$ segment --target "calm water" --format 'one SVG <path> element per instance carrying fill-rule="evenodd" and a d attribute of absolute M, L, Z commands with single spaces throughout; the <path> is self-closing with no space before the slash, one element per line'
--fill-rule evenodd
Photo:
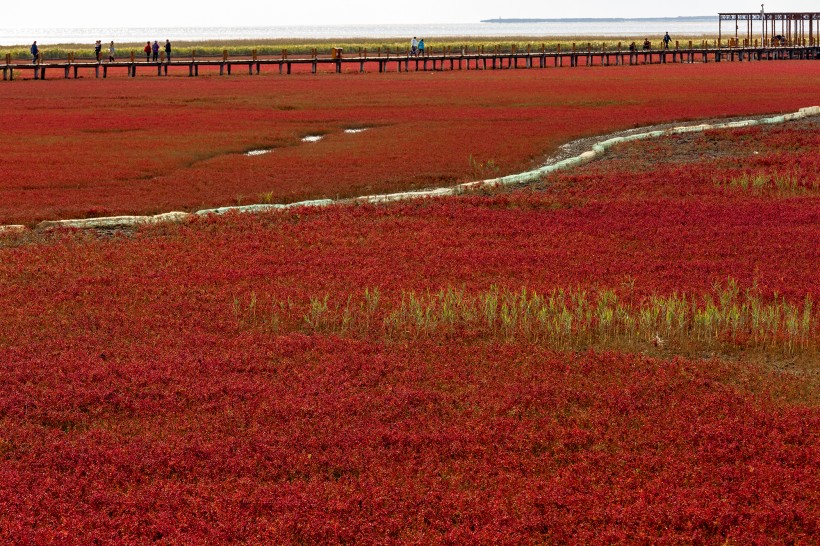
<path fill-rule="evenodd" d="M 422 37 L 429 38 L 451 36 L 502 37 L 577 36 L 642 36 L 658 38 L 668 31 L 673 37 L 717 34 L 717 16 L 696 18 L 638 19 L 615 21 L 556 21 L 536 23 L 485 23 L 400 25 L 396 24 L 376 25 L 303 26 L 180 28 L 144 28 L 6 29 L 0 28 L 0 46 L 29 44 L 35 39 L 42 45 L 65 43 L 92 43 L 96 40 L 122 42 L 137 42 L 149 40 L 162 40 L 183 41 L 294 38 L 319 39 Z"/>

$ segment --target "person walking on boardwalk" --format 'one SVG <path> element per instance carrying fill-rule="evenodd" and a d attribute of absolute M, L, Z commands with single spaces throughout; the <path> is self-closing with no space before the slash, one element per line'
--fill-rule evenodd
<path fill-rule="evenodd" d="M 97 63 L 101 63 L 101 51 L 102 49 L 101 40 L 97 40 L 94 47 L 95 59 Z"/>
<path fill-rule="evenodd" d="M 110 43 L 108 50 L 109 54 L 109 62 L 115 62 L 115 48 L 113 40 Z"/>
<path fill-rule="evenodd" d="M 146 41 L 146 45 L 144 48 L 144 52 L 146 55 L 146 62 L 150 62 L 151 50 L 151 45 L 149 40 L 147 43 Z"/>
<path fill-rule="evenodd" d="M 669 49 L 669 43 L 671 42 L 671 38 L 668 32 L 666 32 L 664 37 L 663 38 L 664 47 L 665 49 Z"/>
<path fill-rule="evenodd" d="M 164 46 L 166 57 L 167 62 L 171 62 L 171 55 L 172 47 L 170 42 L 167 38 Z"/>
<path fill-rule="evenodd" d="M 39 57 L 39 49 L 36 41 L 34 41 L 30 49 L 31 54 L 33 58 L 33 64 L 37 64 Z"/>
<path fill-rule="evenodd" d="M 418 55 L 420 56 L 424 56 L 425 47 L 424 40 L 425 39 L 421 38 L 418 43 Z"/>
<path fill-rule="evenodd" d="M 418 42 L 416 37 L 413 37 L 411 41 L 411 50 L 410 54 L 415 57 L 417 54 Z"/>
<path fill-rule="evenodd" d="M 159 46 L 158 41 L 155 40 L 151 47 L 152 48 L 153 62 L 157 62 L 158 61 L 159 51 Z"/>

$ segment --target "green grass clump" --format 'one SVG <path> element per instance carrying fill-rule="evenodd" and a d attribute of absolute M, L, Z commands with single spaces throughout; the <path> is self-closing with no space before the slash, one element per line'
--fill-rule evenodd
<path fill-rule="evenodd" d="M 711 293 L 700 296 L 677 294 L 653 296 L 638 304 L 624 303 L 613 289 L 596 291 L 556 289 L 544 294 L 524 288 L 514 291 L 496 286 L 474 293 L 451 287 L 428 293 L 404 292 L 393 298 L 385 298 L 378 289 L 366 289 L 363 294 L 347 296 L 340 300 L 331 300 L 328 294 L 310 297 L 307 302 L 281 301 L 272 296 L 260 300 L 255 293 L 233 300 L 233 318 L 241 328 L 262 329 L 276 334 L 294 331 L 359 337 L 374 337 L 396 341 L 444 335 L 510 340 L 524 339 L 558 349 L 582 349 L 590 347 L 638 349 L 647 345 L 685 352 L 734 348 L 759 348 L 787 353 L 816 351 L 818 344 L 818 317 L 812 298 L 808 295 L 801 303 L 792 303 L 776 295 L 768 300 L 762 299 L 755 286 L 743 292 L 732 278 L 724 284 L 716 284 Z"/>
<path fill-rule="evenodd" d="M 820 177 L 801 176 L 791 173 L 766 172 L 752 174 L 746 173 L 726 179 L 715 179 L 715 185 L 722 188 L 730 189 L 758 195 L 770 192 L 780 195 L 799 195 L 820 190 Z"/>

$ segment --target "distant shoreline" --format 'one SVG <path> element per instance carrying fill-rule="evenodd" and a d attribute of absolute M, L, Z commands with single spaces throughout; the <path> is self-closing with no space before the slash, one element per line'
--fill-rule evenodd
<path fill-rule="evenodd" d="M 632 22 L 718 22 L 718 16 L 682 16 L 680 17 L 660 17 L 638 18 L 531 18 L 500 18 L 481 20 L 480 23 L 518 24 L 522 23 L 526 24 L 537 23 L 607 23 Z"/>

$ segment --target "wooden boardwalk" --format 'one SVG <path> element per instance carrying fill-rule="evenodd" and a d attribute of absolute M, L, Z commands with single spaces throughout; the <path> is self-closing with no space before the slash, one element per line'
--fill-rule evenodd
<path fill-rule="evenodd" d="M 299 57 L 244 58 L 224 58 L 189 59 L 153 62 L 134 60 L 98 63 L 91 61 L 54 61 L 37 63 L 13 62 L 7 57 L 6 64 L 0 64 L 4 81 L 14 79 L 16 74 L 29 73 L 34 80 L 41 80 L 54 73 L 67 78 L 79 78 L 81 73 L 91 73 L 97 78 L 106 78 L 111 71 L 125 71 L 127 76 L 135 77 L 138 72 L 168 77 L 169 72 L 198 77 L 200 67 L 208 67 L 222 75 L 229 75 L 238 70 L 252 75 L 261 73 L 263 66 L 283 74 L 291 74 L 296 69 L 314 74 L 321 70 L 335 73 L 376 71 L 380 73 L 392 72 L 463 70 L 490 70 L 501 69 L 662 64 L 820 59 L 820 45 L 787 47 L 690 48 L 631 52 L 627 50 L 596 50 L 561 52 L 534 51 L 522 52 L 453 54 L 449 53 L 422 56 L 396 55 L 311 56 Z"/>

